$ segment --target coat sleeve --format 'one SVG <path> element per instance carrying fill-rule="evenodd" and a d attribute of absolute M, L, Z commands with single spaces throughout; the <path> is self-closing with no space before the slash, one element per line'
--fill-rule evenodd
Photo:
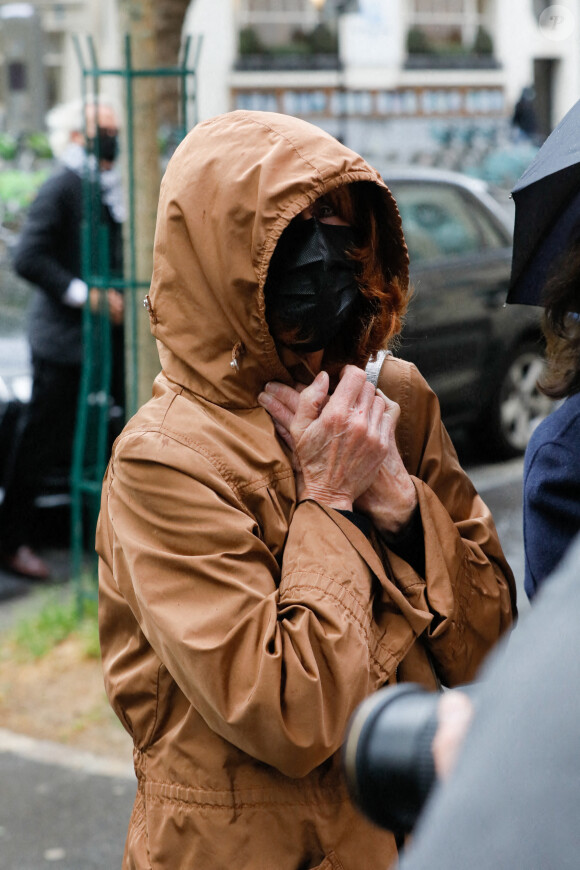
<path fill-rule="evenodd" d="M 387 357 L 378 383 L 385 393 L 399 403 L 401 411 L 397 437 L 402 457 L 416 487 L 421 519 L 425 559 L 424 576 L 419 576 L 411 565 L 384 546 L 384 564 L 393 581 L 419 609 L 425 608 L 433 617 L 423 636 L 439 677 L 445 685 L 456 685 L 473 679 L 486 654 L 511 624 L 516 615 L 516 595 L 513 575 L 505 559 L 491 514 L 461 467 L 455 450 L 441 419 L 438 400 L 414 365 Z"/>
<path fill-rule="evenodd" d="M 257 523 L 224 473 L 203 455 L 152 432 L 122 437 L 115 451 L 104 488 L 98 546 L 101 563 L 101 617 L 108 606 L 106 589 L 124 598 L 152 650 L 212 730 L 250 755 L 292 776 L 303 776 L 340 748 L 348 720 L 358 702 L 385 681 L 396 665 L 384 642 L 384 628 L 373 619 L 375 578 L 361 551 L 379 560 L 360 530 L 341 515 L 310 500 L 297 505 L 292 518 L 281 563 L 269 552 Z M 392 616 L 405 624 L 404 643 L 408 646 L 425 626 L 424 614 L 417 614 L 397 589 L 399 611 Z"/>
<path fill-rule="evenodd" d="M 525 572 L 524 588 L 530 599 L 535 595 L 540 585 L 555 568 L 580 527 L 580 509 L 578 505 L 578 493 L 580 486 L 580 471 L 578 466 L 576 445 L 554 439 L 533 447 L 526 456 L 524 471 L 523 524 L 524 534 Z"/>
<path fill-rule="evenodd" d="M 62 263 L 62 257 L 57 256 L 57 249 L 72 228 L 73 220 L 69 213 L 73 206 L 71 200 L 74 194 L 68 189 L 62 175 L 56 175 L 46 181 L 42 186 L 30 207 L 25 225 L 15 250 L 13 260 L 14 268 L 19 275 L 39 287 L 52 298 L 60 301 L 73 278 L 78 277 Z M 65 239 L 69 245 L 79 245 L 78 237 Z"/>

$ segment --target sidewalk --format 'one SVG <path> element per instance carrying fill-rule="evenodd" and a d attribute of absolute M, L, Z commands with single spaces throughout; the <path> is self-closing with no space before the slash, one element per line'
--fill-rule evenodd
<path fill-rule="evenodd" d="M 136 781 L 128 751 L 126 762 L 106 755 L 107 740 L 103 738 L 103 753 L 84 752 L 65 744 L 24 736 L 5 729 L 0 721 L 0 870 L 45 870 L 50 867 L 69 870 L 113 870 L 120 867 L 128 824 L 136 790 Z M 69 579 L 69 554 L 67 549 L 41 550 L 42 555 L 51 566 L 53 576 L 49 582 L 33 582 L 18 578 L 0 569 L 0 635 L 41 609 L 46 601 L 55 597 L 66 599 L 73 593 Z M 39 698 L 39 716 L 47 699 Z"/>
<path fill-rule="evenodd" d="M 131 768 L 120 762 L 112 762 L 56 744 L 26 738 L 0 730 L 0 870 L 47 870 L 50 866 L 63 870 L 114 870 L 121 866 L 125 839 L 136 788 L 136 780 Z"/>
<path fill-rule="evenodd" d="M 21 618 L 28 615 L 41 607 L 47 597 L 56 593 L 69 594 L 70 561 L 68 548 L 40 550 L 42 556 L 51 568 L 52 576 L 49 581 L 33 581 L 18 577 L 4 570 L 0 563 L 0 633 L 5 631 Z"/>

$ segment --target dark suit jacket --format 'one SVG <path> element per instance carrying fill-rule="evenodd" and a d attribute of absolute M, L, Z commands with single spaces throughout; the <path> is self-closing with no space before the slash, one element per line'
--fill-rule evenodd
<path fill-rule="evenodd" d="M 43 184 L 30 208 L 26 222 L 14 254 L 14 266 L 18 274 L 33 283 L 37 289 L 32 301 L 29 316 L 28 335 L 33 355 L 60 364 L 80 364 L 82 359 L 82 309 L 74 308 L 61 302 L 66 290 L 73 278 L 86 278 L 82 273 L 81 244 L 81 223 L 83 211 L 83 182 L 80 176 L 69 168 L 62 168 Z M 100 223 L 108 228 L 109 244 L 109 261 L 112 274 L 119 273 L 121 266 L 121 225 L 114 220 L 108 208 L 102 204 L 99 197 L 97 206 Z"/>
<path fill-rule="evenodd" d="M 537 427 L 531 438 L 526 453 L 524 467 L 524 515 L 525 579 L 524 584 L 526 593 L 531 599 L 546 577 L 557 565 L 574 536 L 580 529 L 580 392 L 570 397 Z"/>

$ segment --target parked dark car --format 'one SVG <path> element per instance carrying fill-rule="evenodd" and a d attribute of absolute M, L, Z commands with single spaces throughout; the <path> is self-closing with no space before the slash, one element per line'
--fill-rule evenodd
<path fill-rule="evenodd" d="M 534 428 L 554 405 L 537 389 L 536 382 L 544 367 L 540 322 L 541 310 L 535 307 L 505 305 L 511 265 L 513 206 L 506 192 L 498 197 L 485 182 L 460 174 L 424 168 L 387 169 L 382 175 L 398 201 L 409 251 L 414 292 L 397 354 L 415 363 L 439 397 L 444 421 L 449 430 L 462 428 L 477 438 L 491 456 L 505 458 L 523 453 Z"/>

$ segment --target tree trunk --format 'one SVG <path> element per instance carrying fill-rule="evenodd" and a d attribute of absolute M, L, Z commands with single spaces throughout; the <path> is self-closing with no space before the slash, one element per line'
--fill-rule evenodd
<path fill-rule="evenodd" d="M 134 178 L 131 215 L 135 220 L 130 222 L 134 246 L 126 239 L 126 273 L 133 281 L 148 286 L 152 271 L 152 255 L 161 172 L 158 138 L 161 123 L 176 124 L 178 119 L 178 78 L 135 77 L 128 83 L 124 101 L 128 110 L 131 96 L 132 112 L 127 111 L 127 123 L 132 126 L 134 148 L 128 159 L 126 178 Z M 189 0 L 118 0 L 120 31 L 130 37 L 131 65 L 134 70 L 155 70 L 161 67 L 176 66 L 178 62 L 182 28 Z M 151 397 L 152 383 L 159 370 L 159 361 L 155 343 L 150 333 L 149 319 L 141 304 L 147 292 L 146 286 L 134 288 L 126 319 L 127 409 L 130 414 Z M 125 44 L 121 50 L 125 58 Z"/>
<path fill-rule="evenodd" d="M 131 281 L 149 283 L 152 271 L 152 251 L 160 182 L 159 153 L 157 138 L 158 123 L 156 82 L 153 77 L 131 78 L 126 83 L 125 103 L 127 119 L 126 140 L 134 143 L 133 151 L 127 155 L 126 177 L 129 181 L 130 218 L 125 246 L 125 272 Z M 136 286 L 127 290 L 131 297 L 126 307 L 127 409 L 130 415 L 142 404 L 150 398 L 152 381 L 160 369 L 155 343 L 150 332 L 150 324 L 141 302 L 147 291 L 142 287 Z M 119 0 L 120 29 L 123 36 L 128 35 L 130 40 L 131 65 L 133 69 L 155 69 L 157 58 L 155 27 L 155 0 Z M 125 59 L 125 43 L 121 51 Z"/>
<path fill-rule="evenodd" d="M 157 62 L 160 67 L 170 67 L 176 65 L 179 59 L 184 19 L 191 0 L 161 0 L 156 5 L 156 16 L 155 23 L 157 46 Z M 178 99 L 180 83 L 177 78 L 161 78 L 158 83 L 159 107 L 159 123 L 174 126 L 178 123 Z"/>

